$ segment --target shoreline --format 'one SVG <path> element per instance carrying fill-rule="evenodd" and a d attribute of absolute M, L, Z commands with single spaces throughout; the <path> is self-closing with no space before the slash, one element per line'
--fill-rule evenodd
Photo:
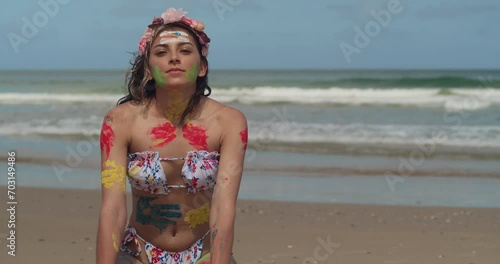
<path fill-rule="evenodd" d="M 426 166 L 409 163 L 406 156 L 402 156 L 405 163 L 400 161 L 393 161 L 385 157 L 365 156 L 366 160 L 373 159 L 367 167 L 353 167 L 353 165 L 342 165 L 342 161 L 337 161 L 333 162 L 327 166 L 306 166 L 303 164 L 298 164 L 293 166 L 285 163 L 273 166 L 261 160 L 248 162 L 244 168 L 244 172 L 249 173 L 279 174 L 286 173 L 294 174 L 301 173 L 305 175 L 301 177 L 312 177 L 327 178 L 331 176 L 370 176 L 393 175 L 400 175 L 398 166 L 405 165 L 402 177 L 439 177 L 462 178 L 477 178 L 500 179 L 500 173 L 496 171 L 496 167 L 486 168 L 477 167 L 465 169 L 460 167 L 453 170 L 451 164 L 459 165 L 476 163 L 482 161 L 466 160 L 449 160 L 447 166 L 438 167 L 434 164 L 445 163 L 447 160 L 428 160 Z M 61 164 L 61 166 L 67 164 L 66 159 L 61 155 L 48 153 L 43 157 L 20 157 L 15 161 L 19 164 L 28 166 L 32 165 L 49 166 L 52 164 Z M 96 159 L 82 159 L 75 170 L 81 168 L 99 171 L 100 167 L 100 161 Z M 375 164 L 377 160 L 389 162 L 385 168 Z M 483 165 L 487 166 L 493 164 L 494 160 L 484 160 Z M 340 157 L 344 160 L 347 155 L 325 155 L 323 156 Z M 310 153 L 298 153 L 295 155 L 319 155 Z M 0 155 L 0 159 L 6 160 L 8 155 Z M 414 170 L 410 173 L 406 172 L 409 166 Z M 405 173 L 411 175 L 404 175 Z"/>
<path fill-rule="evenodd" d="M 498 210 L 498 222 L 500 225 L 500 207 L 485 207 L 463 206 L 437 206 L 415 205 L 382 204 L 364 204 L 341 202 L 335 202 L 297 201 L 279 201 L 267 199 L 256 199 L 238 198 L 238 202 L 244 204 L 257 203 L 295 204 L 303 206 L 311 205 L 315 204 L 329 206 L 347 207 L 354 206 L 365 207 L 396 208 L 427 208 L 442 209 L 449 210 L 447 209 L 462 210 Z M 30 193 L 49 193 L 58 192 L 64 195 L 68 193 L 75 193 L 85 195 L 91 193 L 100 197 L 101 193 L 100 189 L 67 188 L 63 187 L 41 187 L 21 186 L 21 188 Z M 0 193 L 6 194 L 2 196 L 7 196 L 7 185 L 0 185 Z M 131 199 L 131 193 L 128 187 L 126 190 L 127 199 Z M 5 202 L 7 201 L 6 197 L 0 197 L 0 202 Z M 17 185 L 15 189 L 19 189 L 19 185 Z M 127 187 L 129 186 L 127 182 Z"/>
<path fill-rule="evenodd" d="M 457 177 L 430 177 L 386 175 L 358 175 L 354 176 L 333 174 L 325 175 L 305 174 L 301 172 L 265 172 L 245 171 L 239 193 L 239 199 L 260 202 L 299 202 L 319 203 L 328 205 L 343 204 L 394 206 L 431 207 L 476 208 L 500 208 L 500 179 L 491 178 Z M 98 170 L 67 167 L 33 165 L 31 166 L 17 166 L 17 172 L 16 183 L 19 189 L 38 189 L 63 191 L 67 190 L 80 191 L 100 191 L 101 183 Z M 7 186 L 7 178 L 0 178 L 0 188 Z M 132 187 L 126 187 L 129 194 Z"/>
<path fill-rule="evenodd" d="M 448 263 L 452 264 L 485 263 L 495 263 L 500 257 L 500 210 L 496 208 L 440 207 L 424 207 L 290 202 L 238 200 L 233 251 L 239 264 L 270 263 L 367 263 Z M 57 189 L 20 187 L 16 190 L 17 204 L 16 220 L 17 250 L 16 258 L 9 256 L 6 251 L 0 253 L 0 260 L 6 260 L 10 263 L 95 263 L 95 243 L 101 197 L 100 190 Z M 5 205 L 7 198 L 5 186 L 0 186 L 0 202 Z M 8 232 L 5 218 L 0 226 L 1 235 Z M 127 193 L 128 209 L 130 213 L 130 193 Z M 1 237 L 0 247 L 7 239 Z M 329 250 L 323 245 L 331 245 Z"/>

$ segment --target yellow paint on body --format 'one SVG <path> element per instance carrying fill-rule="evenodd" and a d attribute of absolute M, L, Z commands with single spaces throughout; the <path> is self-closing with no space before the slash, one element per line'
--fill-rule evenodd
<path fill-rule="evenodd" d="M 128 172 L 128 176 L 130 177 L 136 175 L 138 172 L 139 174 L 140 166 L 136 165 L 135 165 L 131 167 Z"/>
<path fill-rule="evenodd" d="M 150 185 L 153 185 L 154 181 L 154 177 L 151 175 L 150 175 L 147 180 Z"/>
<path fill-rule="evenodd" d="M 106 169 L 101 172 L 101 182 L 104 187 L 108 189 L 109 189 L 115 186 L 119 186 L 123 191 L 125 191 L 126 183 L 125 178 L 126 176 L 125 167 L 122 166 L 113 161 L 107 160 L 105 164 Z"/>
<path fill-rule="evenodd" d="M 190 210 L 187 212 L 185 218 L 184 216 L 184 221 L 190 225 L 188 226 L 192 229 L 198 225 L 201 224 L 205 223 L 209 221 L 210 209 L 209 205 L 208 203 L 203 206 L 202 207 Z"/>
<path fill-rule="evenodd" d="M 118 244 L 118 239 L 115 233 L 112 233 L 112 238 L 114 251 L 117 252 L 119 251 Z"/>
<path fill-rule="evenodd" d="M 171 103 L 170 101 L 169 111 L 165 113 L 166 116 L 168 120 L 173 121 L 180 118 L 188 103 L 190 98 L 184 98 L 184 97 L 182 92 L 174 89 L 172 89 L 171 91 L 170 89 Z"/>

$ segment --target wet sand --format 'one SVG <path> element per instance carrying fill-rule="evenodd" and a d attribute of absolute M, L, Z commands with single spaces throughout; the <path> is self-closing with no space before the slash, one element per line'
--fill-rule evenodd
<path fill-rule="evenodd" d="M 239 200 L 238 205 L 235 240 L 233 250 L 239 264 L 266 263 L 329 263 L 356 264 L 361 263 L 406 264 L 414 263 L 485 264 L 497 264 L 500 258 L 500 208 L 413 207 L 407 206 L 384 206 Z M 16 257 L 8 256 L 6 246 L 8 229 L 6 216 L 7 200 L 6 189 L 4 185 L 0 189 L 0 201 L 4 208 L 0 222 L 0 263 L 95 263 L 96 234 L 101 196 L 100 191 L 87 190 L 29 188 L 20 186 L 16 190 Z"/>

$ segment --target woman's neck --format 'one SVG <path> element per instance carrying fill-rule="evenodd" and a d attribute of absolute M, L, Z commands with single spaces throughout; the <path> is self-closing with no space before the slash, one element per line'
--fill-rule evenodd
<path fill-rule="evenodd" d="M 179 121 L 182 115 L 186 109 L 191 98 L 194 95 L 195 89 L 194 87 L 184 88 L 177 87 L 175 88 L 167 88 L 165 87 L 161 88 L 157 87 L 155 97 L 155 103 L 159 116 L 166 118 L 171 123 L 176 125 Z"/>

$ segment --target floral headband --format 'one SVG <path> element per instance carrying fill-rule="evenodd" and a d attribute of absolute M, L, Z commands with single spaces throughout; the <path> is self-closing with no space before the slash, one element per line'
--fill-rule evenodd
<path fill-rule="evenodd" d="M 206 26 L 200 21 L 192 19 L 186 16 L 187 12 L 185 12 L 181 9 L 169 8 L 159 18 L 155 16 L 152 23 L 148 27 L 145 31 L 138 45 L 141 55 L 144 55 L 145 51 L 146 51 L 147 43 L 151 41 L 154 35 L 154 28 L 159 26 L 168 24 L 176 22 L 183 24 L 192 28 L 197 36 L 202 47 L 202 56 L 207 56 L 209 47 L 210 39 L 203 31 Z"/>

